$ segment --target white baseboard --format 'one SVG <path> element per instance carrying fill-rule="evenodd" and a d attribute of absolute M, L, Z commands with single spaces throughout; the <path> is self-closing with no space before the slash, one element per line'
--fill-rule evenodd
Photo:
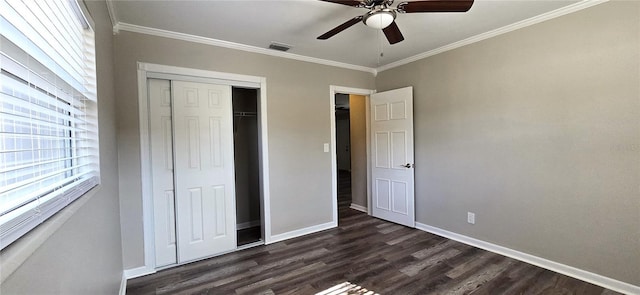
<path fill-rule="evenodd" d="M 126 295 L 126 290 L 127 278 L 126 278 L 123 270 L 121 281 L 120 289 L 118 294 L 121 295 Z"/>
<path fill-rule="evenodd" d="M 360 205 L 352 203 L 351 202 L 350 208 L 352 209 L 366 213 L 368 213 L 368 211 L 367 207 Z"/>
<path fill-rule="evenodd" d="M 252 220 L 254 221 L 250 221 L 237 224 L 236 229 L 239 230 L 240 230 L 257 226 L 259 226 L 261 225 L 261 221 L 259 220 Z"/>
<path fill-rule="evenodd" d="M 155 273 L 157 271 L 154 269 L 146 266 L 142 266 L 142 267 L 124 270 L 123 275 L 127 280 L 139 277 L 146 275 Z"/>
<path fill-rule="evenodd" d="M 284 233 L 271 236 L 266 242 L 266 244 L 276 243 L 277 242 L 297 237 L 317 232 L 328 229 L 337 227 L 337 223 L 333 221 L 326 223 L 312 226 Z"/>
<path fill-rule="evenodd" d="M 492 252 L 512 258 L 581 280 L 615 291 L 627 294 L 640 294 L 640 287 L 587 271 L 522 252 L 456 233 L 417 222 L 416 223 L 416 228 L 437 235 L 466 244 Z"/>
<path fill-rule="evenodd" d="M 124 275 L 124 271 L 122 271 L 122 278 L 120 281 L 120 290 L 118 293 L 118 295 L 123 295 L 127 294 L 127 279 Z"/>

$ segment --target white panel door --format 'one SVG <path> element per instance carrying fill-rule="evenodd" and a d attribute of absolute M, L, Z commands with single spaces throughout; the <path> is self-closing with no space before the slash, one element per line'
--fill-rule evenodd
<path fill-rule="evenodd" d="M 372 215 L 376 217 L 411 227 L 415 227 L 414 172 L 413 127 L 413 100 L 412 87 L 398 89 L 374 94 L 370 96 L 371 116 L 371 143 Z"/>
<path fill-rule="evenodd" d="M 231 93 L 231 86 L 176 81 L 172 81 L 173 99 L 175 175 L 178 248 L 178 262 L 181 263 L 236 249 L 235 196 Z"/>
<path fill-rule="evenodd" d="M 154 229 L 156 266 L 160 267 L 177 263 L 174 197 L 172 133 L 171 110 L 171 95 L 170 80 L 148 79 L 150 141 L 152 174 L 152 190 L 154 214 Z"/>

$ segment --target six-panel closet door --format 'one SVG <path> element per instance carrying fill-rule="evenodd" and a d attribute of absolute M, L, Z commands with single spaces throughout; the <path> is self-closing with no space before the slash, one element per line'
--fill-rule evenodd
<path fill-rule="evenodd" d="M 148 86 L 149 107 L 150 151 L 152 173 L 152 189 L 154 213 L 154 237 L 156 266 L 161 267 L 177 263 L 177 250 L 175 220 L 175 213 L 173 167 L 173 149 L 171 103 L 171 88 L 169 80 L 148 79 Z"/>
<path fill-rule="evenodd" d="M 233 150 L 231 91 L 231 86 L 179 81 L 171 81 L 149 79 L 150 117 L 153 181 L 156 263 L 157 267 L 186 262 L 236 249 L 235 218 L 235 194 Z"/>

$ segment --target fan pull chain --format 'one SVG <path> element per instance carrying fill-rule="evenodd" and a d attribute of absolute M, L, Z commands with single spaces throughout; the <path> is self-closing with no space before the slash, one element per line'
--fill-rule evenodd
<path fill-rule="evenodd" d="M 384 56 L 384 45 L 381 36 L 383 31 L 379 30 L 377 36 L 379 47 L 379 52 L 377 65 L 380 66 L 381 62 L 381 60 Z"/>

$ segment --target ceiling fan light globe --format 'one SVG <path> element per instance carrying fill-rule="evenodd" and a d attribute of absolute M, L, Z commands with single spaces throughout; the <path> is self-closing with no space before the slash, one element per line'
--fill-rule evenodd
<path fill-rule="evenodd" d="M 383 29 L 387 27 L 394 21 L 395 17 L 396 16 L 392 13 L 387 11 L 380 11 L 369 15 L 365 18 L 364 22 L 367 26 L 378 29 Z"/>

